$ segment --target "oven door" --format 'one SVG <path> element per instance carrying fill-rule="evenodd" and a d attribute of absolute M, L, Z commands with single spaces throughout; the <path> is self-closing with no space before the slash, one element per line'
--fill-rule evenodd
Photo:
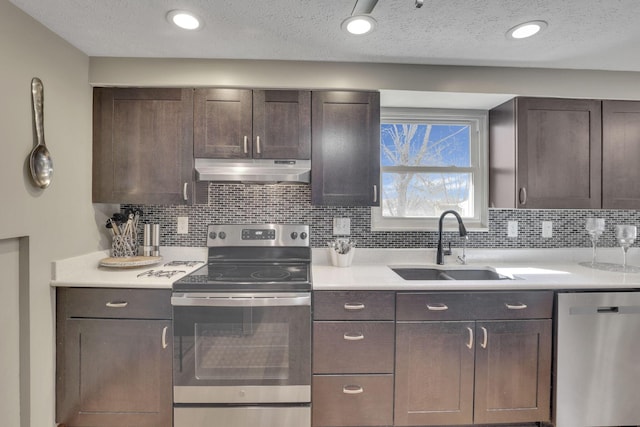
<path fill-rule="evenodd" d="M 311 364 L 311 297 L 309 292 L 299 293 L 173 293 L 172 298 L 174 330 L 174 403 L 230 403 L 234 404 L 310 402 Z"/>

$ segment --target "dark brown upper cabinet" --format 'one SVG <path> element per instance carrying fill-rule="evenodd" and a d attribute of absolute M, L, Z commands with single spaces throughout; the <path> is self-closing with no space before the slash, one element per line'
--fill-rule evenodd
<path fill-rule="evenodd" d="M 93 203 L 184 204 L 193 202 L 193 89 L 107 88 L 94 88 L 93 160 Z"/>
<path fill-rule="evenodd" d="M 194 113 L 194 145 L 195 157 L 200 158 L 241 159 L 247 158 L 266 159 L 309 159 L 311 150 L 310 127 L 311 92 L 292 90 L 256 90 L 213 88 L 195 90 Z"/>
<path fill-rule="evenodd" d="M 507 208 L 600 208 L 602 197 L 602 150 L 601 101 L 583 99 L 528 98 L 518 97 L 491 110 L 489 115 L 490 127 L 490 207 Z"/>
<path fill-rule="evenodd" d="M 603 208 L 610 209 L 640 209 L 640 170 L 638 163 L 640 159 L 640 102 L 630 101 L 603 101 L 603 168 L 602 175 L 603 197 Z"/>
<path fill-rule="evenodd" d="M 312 204 L 317 205 L 346 206 L 380 206 L 380 96 L 378 92 L 324 91 L 314 91 L 312 97 Z"/>

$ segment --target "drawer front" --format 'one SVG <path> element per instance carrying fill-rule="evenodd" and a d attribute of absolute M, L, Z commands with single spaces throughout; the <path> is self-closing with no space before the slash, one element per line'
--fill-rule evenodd
<path fill-rule="evenodd" d="M 316 291 L 314 294 L 313 310 L 315 320 L 394 320 L 395 316 L 395 292 L 362 291 Z"/>
<path fill-rule="evenodd" d="M 161 319 L 171 319 L 171 290 L 159 289 L 83 288 L 58 288 L 58 304 L 64 304 L 66 317 L 87 318 L 118 318 Z"/>
<path fill-rule="evenodd" d="M 393 424 L 393 375 L 370 375 L 352 376 L 340 375 L 314 376 L 312 388 L 312 427 L 349 426 L 389 426 Z"/>
<path fill-rule="evenodd" d="M 414 293 L 397 293 L 397 321 L 436 320 L 464 320 L 487 319 L 485 320 L 551 318 L 553 307 L 553 291 L 532 291 L 500 292 L 488 291 L 486 292 L 462 292 L 458 293 L 438 292 Z"/>
<path fill-rule="evenodd" d="M 315 321 L 313 325 L 313 373 L 337 374 L 342 373 L 354 374 L 359 373 L 392 373 L 394 368 L 394 346 L 395 322 L 359 322 L 355 321 L 329 322 L 321 322 Z"/>

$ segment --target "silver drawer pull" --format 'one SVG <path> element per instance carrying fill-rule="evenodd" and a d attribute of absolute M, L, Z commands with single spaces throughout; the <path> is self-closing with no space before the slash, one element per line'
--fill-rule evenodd
<path fill-rule="evenodd" d="M 365 305 L 361 303 L 345 303 L 344 305 L 344 309 L 350 311 L 354 311 L 363 310 L 365 307 Z"/>
<path fill-rule="evenodd" d="M 508 309 L 513 310 L 517 310 L 526 309 L 527 307 L 527 305 L 522 303 L 514 304 L 505 303 L 505 305 Z"/>
<path fill-rule="evenodd" d="M 357 341 L 362 340 L 364 339 L 364 335 L 361 333 L 345 333 L 343 336 L 344 340 L 353 341 Z"/>
<path fill-rule="evenodd" d="M 167 338 L 168 325 L 163 328 L 162 335 L 162 348 L 165 349 L 168 347 Z"/>
<path fill-rule="evenodd" d="M 107 302 L 106 305 L 107 307 L 114 308 L 122 308 L 127 307 L 128 303 L 129 302 L 123 301 L 119 302 Z"/>
<path fill-rule="evenodd" d="M 474 348 L 473 347 L 473 340 L 474 334 L 472 328 L 468 327 L 467 328 L 469 335 L 469 340 L 467 344 L 465 345 L 470 349 Z"/>
<path fill-rule="evenodd" d="M 247 154 L 248 154 L 248 138 L 245 134 L 244 139 L 244 153 Z"/>
<path fill-rule="evenodd" d="M 432 304 L 427 304 L 427 309 L 431 311 L 443 311 L 448 310 L 448 306 L 446 304 L 442 303 L 437 303 L 439 304 L 430 305 Z"/>
<path fill-rule="evenodd" d="M 482 341 L 481 346 L 484 350 L 485 349 L 487 348 L 488 338 L 488 332 L 486 328 L 485 327 L 481 327 L 481 328 L 483 332 L 483 343 Z"/>
<path fill-rule="evenodd" d="M 343 387 L 343 393 L 346 394 L 360 394 L 364 392 L 364 390 L 362 386 L 354 385 L 346 385 L 344 386 Z"/>

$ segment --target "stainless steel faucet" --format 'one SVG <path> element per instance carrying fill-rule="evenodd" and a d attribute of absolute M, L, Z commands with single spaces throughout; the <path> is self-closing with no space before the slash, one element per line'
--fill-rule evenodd
<path fill-rule="evenodd" d="M 453 214 L 456 218 L 458 222 L 459 230 L 459 235 L 462 237 L 467 237 L 467 232 L 462 220 L 460 216 L 456 211 L 452 210 L 447 210 L 442 213 L 439 219 L 438 232 L 439 233 L 437 250 L 436 263 L 440 265 L 444 265 L 444 255 L 442 241 L 442 237 L 443 221 L 444 217 L 448 214 Z M 461 258 L 462 263 L 466 263 L 465 255 Z"/>

